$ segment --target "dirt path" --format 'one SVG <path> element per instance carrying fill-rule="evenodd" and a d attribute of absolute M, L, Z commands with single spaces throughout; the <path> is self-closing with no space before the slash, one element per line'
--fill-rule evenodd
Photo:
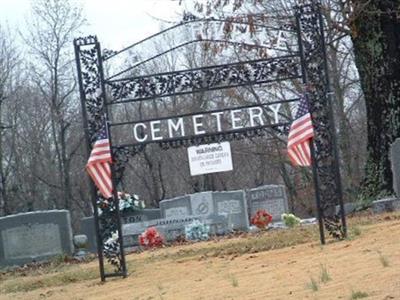
<path fill-rule="evenodd" d="M 196 257 L 155 259 L 162 254 L 168 254 L 189 247 L 202 247 L 202 244 L 163 249 L 155 252 L 130 255 L 127 256 L 131 273 L 128 278 L 108 280 L 106 284 L 100 284 L 98 279 L 68 284 L 62 287 L 39 289 L 29 292 L 0 295 L 0 299 L 69 299 L 123 300 L 144 299 L 270 299 L 356 299 L 364 295 L 366 299 L 400 299 L 400 220 L 392 220 L 376 224 L 361 227 L 361 234 L 356 240 L 333 243 L 322 247 L 317 243 L 310 243 L 282 249 L 244 255 L 237 257 L 214 257 L 210 258 Z M 96 268 L 96 261 L 84 266 L 84 268 Z M 325 269 L 325 278 L 320 281 Z M 315 282 L 313 291 L 311 280 Z"/>

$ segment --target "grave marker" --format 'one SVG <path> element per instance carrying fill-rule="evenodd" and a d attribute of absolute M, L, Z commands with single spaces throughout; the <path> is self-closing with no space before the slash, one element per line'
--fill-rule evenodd
<path fill-rule="evenodd" d="M 160 209 L 144 209 L 140 210 L 126 212 L 122 212 L 121 217 L 122 224 L 141 223 L 139 222 L 147 221 L 155 219 L 161 219 L 161 213 Z M 80 233 L 85 234 L 88 238 L 88 251 L 95 253 L 97 252 L 97 248 L 95 232 L 94 217 L 90 216 L 91 217 L 85 217 L 81 219 L 80 229 Z M 134 242 L 127 241 L 128 244 Z"/>
<path fill-rule="evenodd" d="M 42 211 L 25 213 L 7 216 L 0 218 L 0 266 L 6 266 L 19 265 L 32 262 L 45 260 L 53 256 L 65 254 L 72 255 L 74 250 L 72 239 L 72 232 L 69 211 L 65 210 L 53 210 L 49 211 Z"/>
<path fill-rule="evenodd" d="M 373 201 L 372 205 L 372 209 L 374 213 L 380 213 L 387 212 L 391 212 L 400 210 L 400 199 L 392 197 L 390 198 L 386 198 L 374 201 Z"/>
<path fill-rule="evenodd" d="M 217 192 L 213 192 L 214 210 L 217 216 L 225 216 L 227 219 L 228 225 L 230 229 L 247 231 L 249 228 L 249 223 L 248 212 L 245 194 L 241 189 L 237 191 Z"/>
<path fill-rule="evenodd" d="M 391 146 L 390 151 L 390 155 L 391 165 L 393 177 L 393 188 L 398 198 L 400 198 L 400 138 L 397 138 L 393 144 Z"/>
<path fill-rule="evenodd" d="M 192 211 L 192 215 L 202 217 L 210 215 L 214 213 L 213 196 L 212 192 L 206 192 L 191 194 L 190 196 L 190 200 Z"/>
<path fill-rule="evenodd" d="M 161 210 L 159 209 L 141 209 L 143 210 L 138 210 L 126 212 L 122 212 L 121 215 L 121 219 L 123 224 L 141 222 L 161 218 Z"/>
<path fill-rule="evenodd" d="M 288 201 L 286 196 L 285 187 L 282 185 L 266 185 L 251 189 L 246 192 L 248 204 L 250 217 L 254 216 L 257 210 L 263 209 L 272 215 L 273 221 L 277 221 L 281 220 L 281 215 L 288 212 Z"/>
<path fill-rule="evenodd" d="M 139 235 L 143 233 L 148 227 L 155 227 L 163 236 L 168 241 L 174 241 L 177 237 L 185 234 L 185 226 L 191 224 L 194 220 L 198 220 L 205 224 L 210 226 L 210 234 L 214 235 L 226 233 L 227 229 L 227 218 L 224 216 L 220 216 L 213 214 L 204 218 L 200 218 L 193 216 L 189 216 L 182 218 L 173 218 L 152 220 L 136 223 L 124 224 L 122 227 L 122 232 L 124 240 L 124 246 L 128 249 L 139 245 L 138 240 Z"/>
<path fill-rule="evenodd" d="M 170 199 L 164 200 L 159 203 L 161 211 L 161 217 L 164 218 L 183 218 L 192 214 L 191 203 L 191 199 L 189 195 L 185 195 L 185 196 L 178 197 Z"/>

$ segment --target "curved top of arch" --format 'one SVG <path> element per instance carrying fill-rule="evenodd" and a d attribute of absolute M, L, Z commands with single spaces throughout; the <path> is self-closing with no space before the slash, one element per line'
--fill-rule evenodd
<path fill-rule="evenodd" d="M 213 43 L 224 43 L 225 45 L 244 46 L 253 47 L 282 53 L 286 51 L 283 49 L 275 48 L 270 44 L 271 40 L 259 40 L 259 43 L 254 43 L 248 42 L 238 39 L 223 39 L 207 38 L 207 36 L 202 37 L 203 31 L 201 26 L 210 26 L 210 24 L 219 24 L 222 26 L 228 20 L 211 18 L 212 19 L 197 19 L 179 23 L 128 46 L 119 51 L 110 51 L 104 48 L 104 62 L 110 72 L 108 79 L 113 79 L 137 67 L 169 53 L 194 43 L 202 43 L 206 42 Z M 271 26 L 260 24 L 256 24 L 256 28 L 259 28 L 259 32 L 254 33 L 255 38 L 261 32 L 264 36 L 261 38 L 265 38 L 275 39 L 282 35 L 296 34 L 296 28 L 291 24 L 276 26 Z M 154 46 L 157 42 L 160 44 L 167 41 L 170 45 L 154 54 Z M 248 22 L 229 20 L 230 24 L 243 25 L 249 25 Z M 207 29 L 214 32 L 219 31 L 218 35 L 223 36 L 222 27 L 216 30 L 212 28 Z M 179 32 L 178 29 L 189 30 L 185 32 Z M 194 26 L 192 28 L 187 26 Z"/>
<path fill-rule="evenodd" d="M 180 44 L 169 49 L 159 53 L 155 55 L 135 63 L 128 67 L 106 78 L 107 81 L 117 79 L 121 80 L 120 76 L 125 74 L 130 71 L 155 59 L 191 44 L 200 43 L 222 43 L 235 46 L 255 47 L 267 50 L 272 50 L 278 52 L 286 54 L 284 55 L 290 54 L 294 54 L 288 50 L 284 49 L 278 49 L 270 47 L 262 46 L 259 45 L 255 46 L 254 45 L 241 42 L 228 41 L 224 40 L 219 40 L 203 39 L 201 40 L 191 40 Z"/>

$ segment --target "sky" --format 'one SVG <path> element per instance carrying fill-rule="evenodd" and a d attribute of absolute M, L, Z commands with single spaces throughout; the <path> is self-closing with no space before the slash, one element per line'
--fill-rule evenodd
<path fill-rule="evenodd" d="M 177 5 L 179 1 L 162 0 L 73 0 L 77 3 L 83 6 L 84 12 L 89 25 L 83 28 L 83 35 L 97 35 L 102 47 L 117 50 L 121 49 L 150 35 L 156 33 L 160 30 L 161 23 L 158 19 L 169 21 L 175 21 L 180 20 L 179 14 L 182 10 L 182 6 Z M 13 29 L 18 28 L 23 32 L 25 25 L 25 19 L 29 17 L 30 3 L 36 0 L 0 0 L 0 24 L 6 24 Z M 163 24 L 164 28 L 170 26 Z"/>

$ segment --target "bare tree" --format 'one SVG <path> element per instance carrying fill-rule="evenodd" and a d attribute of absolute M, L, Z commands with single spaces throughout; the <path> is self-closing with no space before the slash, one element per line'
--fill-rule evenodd
<path fill-rule="evenodd" d="M 8 187 L 9 180 L 12 168 L 12 161 L 14 153 L 15 114 L 11 113 L 13 111 L 12 107 L 15 96 L 16 90 L 17 69 L 20 62 L 19 57 L 19 53 L 13 42 L 13 38 L 8 30 L 0 26 L 0 188 L 1 194 L 0 203 L 0 215 L 2 214 L 6 215 L 11 213 L 11 210 L 9 202 Z"/>
<path fill-rule="evenodd" d="M 85 22 L 81 9 L 73 5 L 71 1 L 65 0 L 40 0 L 32 2 L 32 20 L 28 23 L 29 33 L 24 39 L 28 44 L 33 59 L 30 68 L 33 80 L 46 104 L 49 111 L 50 123 L 50 134 L 52 138 L 52 150 L 50 154 L 57 168 L 57 179 L 50 177 L 46 184 L 57 187 L 55 191 L 63 201 L 57 205 L 69 209 L 73 195 L 71 180 L 71 161 L 79 145 L 79 138 L 76 138 L 77 132 L 72 132 L 71 127 L 72 123 L 76 121 L 76 116 L 78 112 L 78 103 L 76 93 L 76 83 L 73 76 L 72 53 L 72 41 L 79 29 Z"/>

